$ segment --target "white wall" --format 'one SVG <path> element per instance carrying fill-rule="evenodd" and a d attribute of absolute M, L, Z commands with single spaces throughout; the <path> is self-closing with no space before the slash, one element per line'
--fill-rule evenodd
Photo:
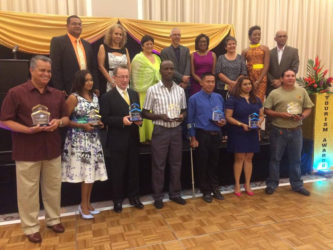
<path fill-rule="evenodd" d="M 92 14 L 92 16 L 97 17 L 122 17 L 127 18 L 138 19 L 138 0 L 91 0 Z"/>

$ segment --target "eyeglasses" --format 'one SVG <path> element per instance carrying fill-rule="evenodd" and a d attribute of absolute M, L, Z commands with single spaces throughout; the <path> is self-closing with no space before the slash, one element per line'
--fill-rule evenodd
<path fill-rule="evenodd" d="M 121 79 L 129 79 L 129 76 L 127 75 L 116 76 L 118 75 L 114 76 Z"/>

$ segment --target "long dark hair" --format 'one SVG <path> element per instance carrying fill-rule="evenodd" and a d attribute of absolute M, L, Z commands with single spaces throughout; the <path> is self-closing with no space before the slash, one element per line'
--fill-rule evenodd
<path fill-rule="evenodd" d="M 239 78 L 236 84 L 232 89 L 230 92 L 231 95 L 237 98 L 240 98 L 241 90 L 241 86 L 244 80 L 249 80 L 252 86 L 252 88 L 249 94 L 249 102 L 252 104 L 258 103 L 258 100 L 255 94 L 254 93 L 254 85 L 250 79 L 246 76 L 243 76 Z"/>
<path fill-rule="evenodd" d="M 75 73 L 73 82 L 71 91 L 72 93 L 75 92 L 82 96 L 82 91 L 84 87 L 86 80 L 85 78 L 87 74 L 90 74 L 92 77 L 92 75 L 89 70 L 80 70 Z M 89 93 L 92 98 L 93 94 L 93 92 L 92 88 L 89 92 Z"/>

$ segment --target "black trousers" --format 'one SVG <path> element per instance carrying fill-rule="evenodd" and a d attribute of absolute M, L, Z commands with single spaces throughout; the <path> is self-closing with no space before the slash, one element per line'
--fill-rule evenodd
<path fill-rule="evenodd" d="M 130 145 L 127 151 L 110 151 L 110 172 L 111 186 L 112 200 L 115 201 L 120 202 L 126 197 L 132 198 L 139 195 L 139 175 L 138 171 L 139 163 L 139 148 L 135 145 Z"/>
<path fill-rule="evenodd" d="M 220 133 L 215 132 L 210 132 L 198 129 L 196 131 L 196 138 L 199 142 L 199 146 L 197 150 L 197 166 L 199 179 L 199 183 L 200 189 L 202 193 L 209 193 L 213 191 L 213 189 L 218 187 L 219 183 L 218 175 L 219 159 L 219 150 L 220 138 Z"/>

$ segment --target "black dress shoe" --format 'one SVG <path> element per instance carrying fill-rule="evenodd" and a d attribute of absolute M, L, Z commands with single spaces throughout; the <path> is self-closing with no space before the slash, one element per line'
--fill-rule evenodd
<path fill-rule="evenodd" d="M 114 211 L 118 213 L 120 213 L 122 210 L 122 202 L 114 202 Z"/>
<path fill-rule="evenodd" d="M 310 196 L 310 192 L 303 187 L 297 190 L 293 190 L 296 192 L 305 196 Z"/>
<path fill-rule="evenodd" d="M 275 189 L 274 189 L 270 187 L 266 187 L 265 189 L 265 193 L 270 195 L 274 193 Z"/>
<path fill-rule="evenodd" d="M 40 243 L 42 242 L 42 238 L 40 232 L 37 232 L 32 234 L 26 235 L 29 241 L 33 243 Z"/>
<path fill-rule="evenodd" d="M 216 199 L 220 200 L 224 200 L 224 197 L 217 188 L 215 189 L 213 189 L 213 197 Z"/>
<path fill-rule="evenodd" d="M 140 209 L 144 208 L 144 206 L 141 202 L 138 197 L 132 197 L 134 198 L 129 198 L 129 201 L 130 205 L 134 206 L 136 208 Z"/>
<path fill-rule="evenodd" d="M 204 201 L 208 203 L 211 203 L 213 199 L 210 193 L 204 193 L 202 198 L 203 198 Z"/>
<path fill-rule="evenodd" d="M 154 203 L 155 208 L 157 209 L 161 209 L 165 206 L 164 205 L 162 200 L 155 200 Z"/>
<path fill-rule="evenodd" d="M 175 202 L 176 203 L 181 205 L 185 205 L 186 204 L 186 200 L 182 198 L 180 196 L 178 197 L 170 198 L 170 200 Z"/>

